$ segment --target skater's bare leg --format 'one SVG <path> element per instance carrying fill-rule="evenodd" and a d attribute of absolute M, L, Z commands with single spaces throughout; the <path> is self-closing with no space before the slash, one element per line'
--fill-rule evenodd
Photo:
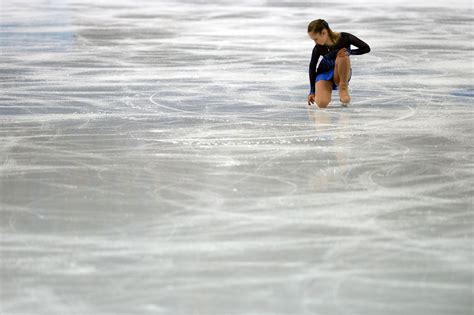
<path fill-rule="evenodd" d="M 341 103 L 346 104 L 350 103 L 351 98 L 350 97 L 348 89 L 348 81 L 350 77 L 350 73 L 351 69 L 350 60 L 348 51 L 344 47 L 344 49 L 339 50 L 336 60 L 334 79 L 335 82 L 338 86 L 340 99 Z"/>
<path fill-rule="evenodd" d="M 317 104 L 319 108 L 326 108 L 329 104 L 331 100 L 333 81 L 319 80 L 316 84 L 316 104 Z"/>

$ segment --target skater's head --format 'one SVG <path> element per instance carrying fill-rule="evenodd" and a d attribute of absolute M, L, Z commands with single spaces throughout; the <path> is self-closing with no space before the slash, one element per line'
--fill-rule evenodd
<path fill-rule="evenodd" d="M 323 45 L 329 44 L 337 42 L 338 37 L 336 33 L 332 31 L 327 22 L 323 19 L 319 19 L 313 21 L 309 23 L 308 28 L 308 35 L 316 44 Z"/>

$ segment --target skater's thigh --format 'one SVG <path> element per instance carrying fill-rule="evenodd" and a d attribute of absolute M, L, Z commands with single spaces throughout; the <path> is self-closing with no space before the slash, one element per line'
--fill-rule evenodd
<path fill-rule="evenodd" d="M 319 80 L 316 84 L 316 102 L 319 107 L 327 107 L 331 100 L 333 83 L 332 81 L 323 80 Z"/>

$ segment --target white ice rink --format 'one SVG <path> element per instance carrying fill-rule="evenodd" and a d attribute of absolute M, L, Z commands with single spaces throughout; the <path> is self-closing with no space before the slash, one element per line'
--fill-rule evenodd
<path fill-rule="evenodd" d="M 170 314 L 253 315 L 473 315 L 473 252 L 474 226 L 473 205 L 473 1 L 376 0 L 338 1 L 222 1 L 184 0 L 58 1 L 2 0 L 0 4 L 0 315 Z M 309 56 L 314 44 L 305 33 L 309 21 L 324 17 L 335 31 L 348 31 L 369 43 L 371 53 L 352 57 L 351 106 L 340 107 L 336 93 L 327 110 L 307 106 Z"/>

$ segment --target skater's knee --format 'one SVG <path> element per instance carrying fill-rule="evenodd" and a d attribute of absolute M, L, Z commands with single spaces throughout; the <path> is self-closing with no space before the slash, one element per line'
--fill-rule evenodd
<path fill-rule="evenodd" d="M 336 63 L 342 62 L 346 62 L 350 61 L 349 55 L 345 49 L 341 49 L 337 54 Z"/>
<path fill-rule="evenodd" d="M 316 103 L 319 108 L 325 108 L 329 105 L 330 101 L 326 100 L 324 100 L 316 99 Z"/>

